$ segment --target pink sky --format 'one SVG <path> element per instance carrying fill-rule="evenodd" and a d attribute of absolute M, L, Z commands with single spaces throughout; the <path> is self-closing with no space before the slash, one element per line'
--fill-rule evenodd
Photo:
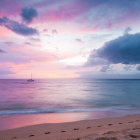
<path fill-rule="evenodd" d="M 100 64 L 98 60 L 95 65 L 92 61 L 92 65 L 86 65 L 93 51 L 103 47 L 105 43 L 124 35 L 125 30 L 129 27 L 131 32 L 134 34 L 139 32 L 139 24 L 140 20 L 138 15 L 140 14 L 140 2 L 137 0 L 133 3 L 128 0 L 124 0 L 124 4 L 122 4 L 121 0 L 109 1 L 99 0 L 71 0 L 63 1 L 53 0 L 23 1 L 15 0 L 12 2 L 9 0 L 2 0 L 0 3 L 0 62 L 1 60 L 0 69 L 0 74 L 2 78 L 28 78 L 32 71 L 34 78 L 71 78 L 80 77 L 82 73 L 87 73 L 102 74 L 104 68 L 108 68 L 106 72 L 113 74 L 116 68 L 116 73 L 125 73 L 123 62 L 119 64 L 110 63 L 109 67 L 105 66 L 109 64 Z M 126 72 L 130 73 L 137 73 L 136 69 Z M 134 69 L 140 63 L 136 63 L 133 67 Z M 98 59 L 91 58 L 93 62 Z"/>

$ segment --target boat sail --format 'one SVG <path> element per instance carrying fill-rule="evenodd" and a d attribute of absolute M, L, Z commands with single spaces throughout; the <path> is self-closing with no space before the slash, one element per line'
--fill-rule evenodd
<path fill-rule="evenodd" d="M 32 72 L 31 74 L 31 78 L 26 81 L 30 82 L 34 82 L 34 80 L 32 78 Z"/>

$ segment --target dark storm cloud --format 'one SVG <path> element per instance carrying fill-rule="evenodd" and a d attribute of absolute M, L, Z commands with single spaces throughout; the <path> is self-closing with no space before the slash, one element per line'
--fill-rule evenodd
<path fill-rule="evenodd" d="M 0 26 L 4 26 L 9 29 L 18 34 L 26 36 L 33 35 L 37 34 L 37 30 L 33 28 L 29 27 L 25 26 L 27 25 L 21 24 L 13 20 L 11 20 L 6 17 L 2 17 L 1 19 L 0 17 Z"/>
<path fill-rule="evenodd" d="M 106 43 L 105 44 L 102 48 L 92 51 L 92 52 L 89 58 L 87 63 L 91 65 L 90 66 L 94 65 L 94 61 L 91 61 L 99 58 L 103 60 L 99 63 L 99 64 L 103 61 L 107 60 L 106 61 L 111 64 L 116 64 L 120 63 L 125 64 L 139 64 L 140 62 L 140 33 L 135 33 L 137 34 L 126 34 L 122 36 L 117 38 L 117 39 L 112 40 Z"/>
<path fill-rule="evenodd" d="M 33 19 L 33 18 L 37 17 L 38 13 L 37 13 L 36 9 L 30 7 L 26 7 L 22 9 L 21 15 L 23 19 L 26 23 L 30 23 Z"/>

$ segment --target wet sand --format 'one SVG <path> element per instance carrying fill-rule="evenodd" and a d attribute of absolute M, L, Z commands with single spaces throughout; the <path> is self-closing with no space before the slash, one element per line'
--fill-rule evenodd
<path fill-rule="evenodd" d="M 0 140 L 140 140 L 140 114 L 136 114 L 138 115 L 130 115 L 122 117 L 112 118 L 108 118 L 92 120 L 88 120 L 73 122 L 63 123 L 47 124 L 43 124 L 35 125 L 19 128 L 4 131 L 0 131 Z"/>

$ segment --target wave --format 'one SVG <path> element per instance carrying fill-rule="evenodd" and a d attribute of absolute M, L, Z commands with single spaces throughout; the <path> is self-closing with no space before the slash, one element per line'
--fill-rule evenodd
<path fill-rule="evenodd" d="M 114 106 L 114 107 L 94 108 L 78 108 L 72 109 L 74 108 L 70 109 L 17 109 L 13 110 L 15 109 L 11 110 L 12 109 L 6 110 L 0 110 L 0 115 L 7 115 L 22 114 L 34 114 L 49 113 L 60 113 L 75 112 L 84 112 L 99 111 L 112 111 L 117 110 L 115 111 L 120 110 L 127 110 L 132 109 L 132 105 L 131 107 L 129 106 L 125 106 L 121 107 L 123 106 L 118 107 Z"/>

